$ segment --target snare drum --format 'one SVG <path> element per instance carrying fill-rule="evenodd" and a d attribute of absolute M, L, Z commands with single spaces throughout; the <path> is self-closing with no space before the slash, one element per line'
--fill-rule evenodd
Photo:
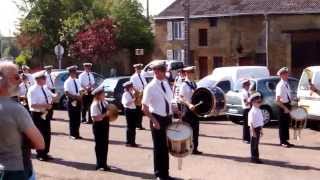
<path fill-rule="evenodd" d="M 167 139 L 167 143 L 169 151 L 170 154 L 175 157 L 182 158 L 192 153 L 193 147 L 192 139 L 193 133 L 192 129 L 187 123 L 181 122 L 175 122 L 168 126 L 168 127 L 166 131 Z"/>
<path fill-rule="evenodd" d="M 307 116 L 308 116 L 307 112 L 304 108 L 300 107 L 295 107 L 297 108 L 293 108 L 290 112 L 291 120 L 291 126 L 294 131 L 294 139 L 299 140 L 301 135 L 301 130 L 302 130 L 306 127 L 307 121 Z"/>

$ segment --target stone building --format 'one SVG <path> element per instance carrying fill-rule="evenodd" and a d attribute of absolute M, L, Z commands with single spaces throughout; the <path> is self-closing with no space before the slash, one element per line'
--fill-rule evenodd
<path fill-rule="evenodd" d="M 190 58 L 199 69 L 198 76 L 202 77 L 211 72 L 214 68 L 222 66 L 247 65 L 267 65 L 273 75 L 280 67 L 285 66 L 289 67 L 294 75 L 298 77 L 304 67 L 319 64 L 320 58 L 320 0 L 190 0 L 190 38 L 191 46 Z M 184 60 L 184 0 L 177 0 L 155 18 L 155 48 L 153 57 L 159 59 L 175 59 Z"/>

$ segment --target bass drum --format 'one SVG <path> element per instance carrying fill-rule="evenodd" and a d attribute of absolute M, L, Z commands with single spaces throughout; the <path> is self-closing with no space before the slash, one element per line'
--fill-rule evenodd
<path fill-rule="evenodd" d="M 192 98 L 192 104 L 197 105 L 195 109 L 195 113 L 199 116 L 215 116 L 220 115 L 225 111 L 226 107 L 226 102 L 225 95 L 222 89 L 218 87 L 202 87 L 200 88 L 199 88 L 193 93 Z"/>

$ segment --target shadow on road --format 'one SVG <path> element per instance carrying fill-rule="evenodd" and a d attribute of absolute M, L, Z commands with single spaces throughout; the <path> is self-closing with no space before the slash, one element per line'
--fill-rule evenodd
<path fill-rule="evenodd" d="M 234 140 L 243 140 L 241 138 L 231 137 L 217 136 L 212 136 L 204 134 L 200 134 L 200 137 L 204 137 L 213 138 L 219 139 Z"/>
<path fill-rule="evenodd" d="M 112 173 L 120 174 L 133 177 L 138 177 L 142 179 L 153 179 L 154 177 L 154 175 L 149 173 L 140 172 L 130 171 L 114 167 L 112 167 L 112 171 L 109 172 Z"/>
<path fill-rule="evenodd" d="M 299 149 L 314 150 L 319 151 L 320 149 L 320 147 L 316 147 L 306 146 L 296 145 L 293 147 L 291 148 Z M 280 147 L 280 145 L 279 144 L 267 143 L 260 143 L 263 145 L 272 146 L 276 146 Z"/>
<path fill-rule="evenodd" d="M 304 166 L 289 164 L 288 162 L 282 161 L 269 160 L 263 159 L 264 165 L 274 166 L 278 166 L 279 167 L 292 169 L 299 170 L 313 170 L 320 171 L 320 168 L 318 168 L 310 166 Z M 225 155 L 211 154 L 205 153 L 199 156 L 202 156 L 216 158 L 231 160 L 233 160 L 239 162 L 246 163 L 250 163 L 250 158 L 248 157 L 241 157 Z"/>

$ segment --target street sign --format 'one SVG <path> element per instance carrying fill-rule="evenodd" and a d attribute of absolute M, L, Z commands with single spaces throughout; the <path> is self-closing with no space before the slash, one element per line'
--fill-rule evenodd
<path fill-rule="evenodd" d="M 55 54 L 57 57 L 57 59 L 59 63 L 59 69 L 61 69 L 61 65 L 62 59 L 64 53 L 64 49 L 62 45 L 59 43 L 59 44 L 55 46 L 54 50 Z"/>
<path fill-rule="evenodd" d="M 136 49 L 135 52 L 136 55 L 139 56 L 143 56 L 144 54 L 144 49 Z"/>

